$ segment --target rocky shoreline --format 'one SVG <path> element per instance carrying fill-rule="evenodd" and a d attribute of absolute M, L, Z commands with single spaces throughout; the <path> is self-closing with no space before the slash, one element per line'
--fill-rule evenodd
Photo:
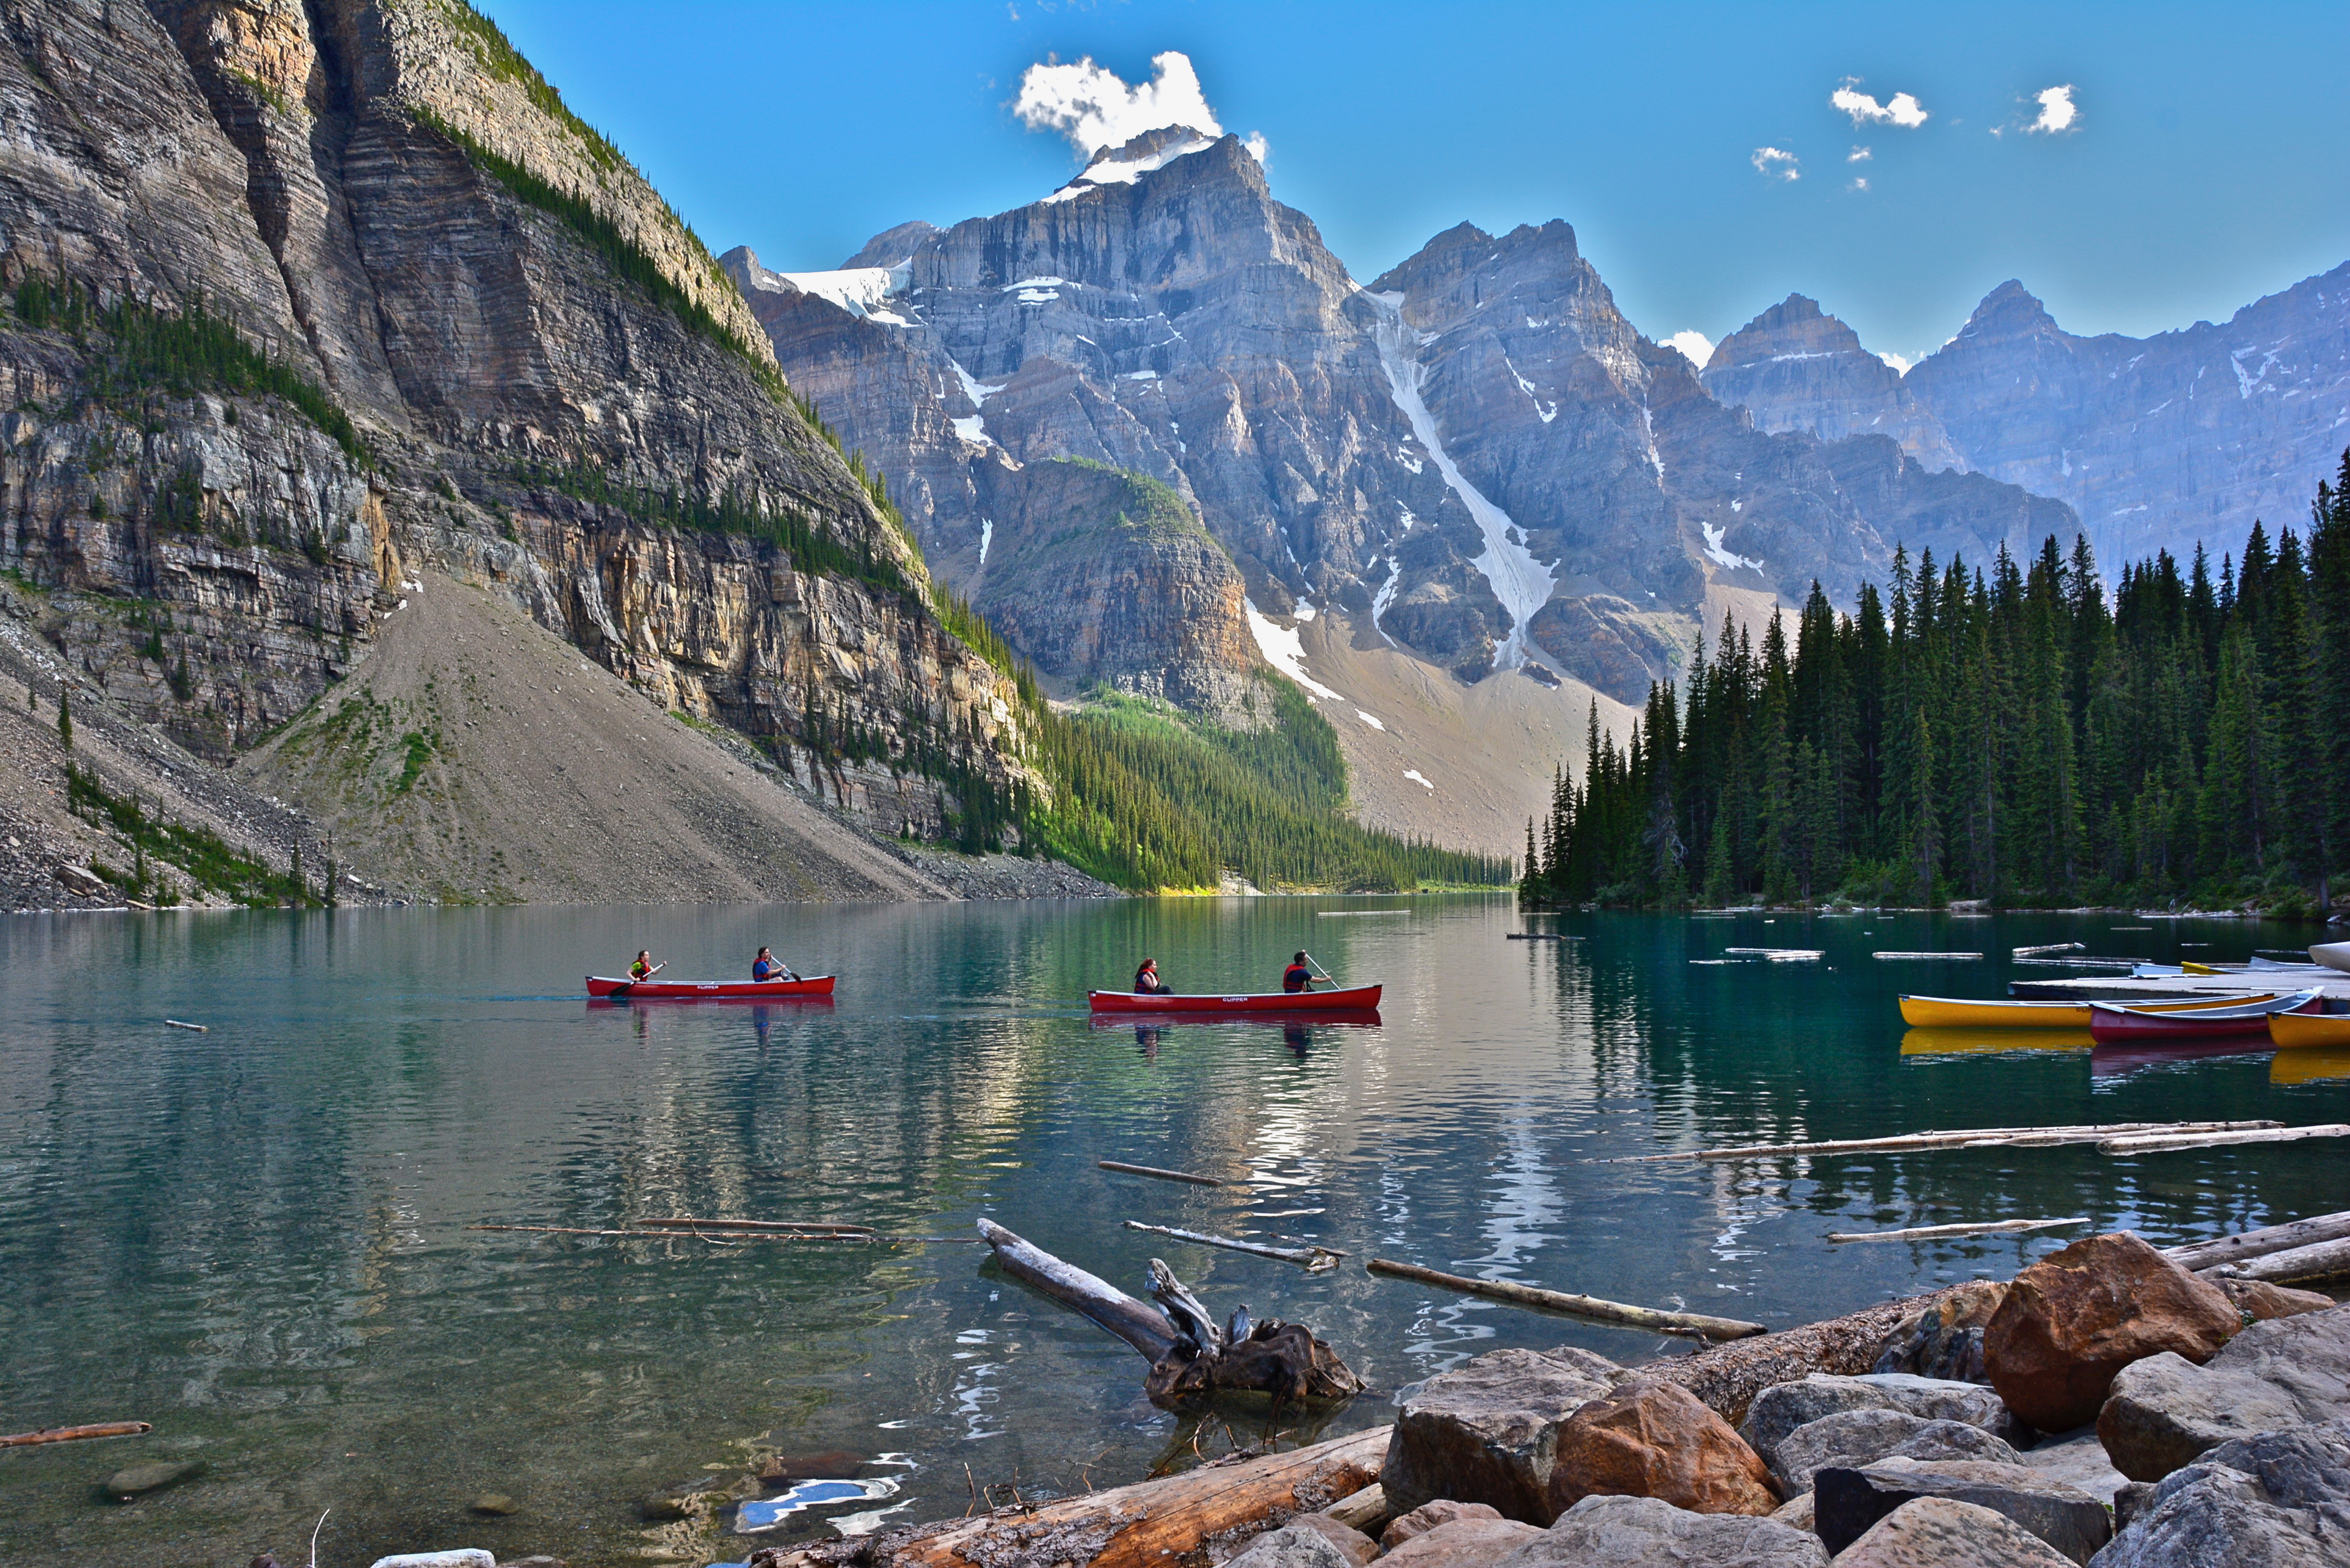
<path fill-rule="evenodd" d="M 1399 1392 L 1395 1425 L 1277 1455 L 1244 1457 L 1157 1481 L 849 1538 L 764 1549 L 747 1568 L 1673 1568 L 1698 1563 L 1767 1568 L 1952 1568 L 2339 1563 L 2350 1560 L 2350 1313 L 2326 1295 L 2230 1276 L 2224 1262 L 2198 1273 L 2126 1231 L 2068 1245 L 2007 1282 L 1978 1281 L 1807 1326 L 1628 1368 L 1581 1349 L 1496 1350 Z"/>

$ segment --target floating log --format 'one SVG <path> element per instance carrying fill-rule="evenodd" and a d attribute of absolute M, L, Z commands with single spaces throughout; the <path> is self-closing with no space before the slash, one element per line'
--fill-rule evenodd
<path fill-rule="evenodd" d="M 2128 1123 L 2036 1127 L 1993 1127 L 1896 1135 L 1872 1138 L 1739 1146 L 1591 1160 L 1586 1163 L 1652 1163 L 1679 1160 L 1718 1160 L 1859 1152 L 2004 1146 L 2049 1147 L 2063 1143 L 2098 1142 L 2121 1135 L 2143 1133 L 2213 1133 L 2274 1128 L 2282 1125 L 2270 1119 L 2231 1122 Z"/>
<path fill-rule="evenodd" d="M 726 1243 L 743 1241 L 827 1241 L 868 1242 L 899 1240 L 931 1240 L 927 1238 L 889 1238 L 865 1233 L 832 1233 L 740 1231 L 723 1236 L 697 1230 L 606 1229 L 515 1224 L 478 1224 L 463 1227 L 467 1231 L 560 1234 L 638 1240 L 657 1239 L 688 1239 Z"/>
<path fill-rule="evenodd" d="M 1208 1187 L 1222 1187 L 1228 1184 L 1222 1179 L 1205 1176 L 1104 1159 L 1097 1162 L 1099 1168 L 1159 1179 Z"/>
<path fill-rule="evenodd" d="M 1568 941 L 1582 940 L 1581 937 L 1560 933 L 1525 932 L 1504 933 L 1507 940 L 1542 940 Z"/>
<path fill-rule="evenodd" d="M 2012 958 L 2016 959 L 2034 958 L 2055 953 L 2085 951 L 2085 944 L 2078 942 L 2062 942 L 2056 943 L 2016 947 L 2012 950 Z"/>
<path fill-rule="evenodd" d="M 2350 1238 L 2343 1238 L 2274 1252 L 2226 1267 L 2233 1277 L 2281 1284 L 2314 1283 L 2350 1277 Z"/>
<path fill-rule="evenodd" d="M 1129 1220 L 1124 1222 L 1127 1228 L 1167 1236 L 1203 1245 L 1272 1258 L 1305 1266 L 1310 1272 L 1324 1272 L 1336 1267 L 1339 1261 L 1352 1254 L 1314 1244 L 1304 1248 L 1286 1248 L 1253 1242 L 1182 1229 L 1148 1224 Z"/>
<path fill-rule="evenodd" d="M 1725 1341 L 1762 1334 L 1768 1331 L 1759 1324 L 1689 1313 L 1662 1311 L 1510 1282 L 1479 1280 L 1374 1258 L 1365 1265 L 1370 1273 L 1410 1280 L 1457 1292 L 1529 1307 L 1704 1340 Z"/>
<path fill-rule="evenodd" d="M 0 1448 L 27 1447 L 73 1441 L 143 1435 L 152 1431 L 152 1424 L 143 1421 L 124 1421 L 44 1428 L 30 1432 L 0 1436 Z"/>
<path fill-rule="evenodd" d="M 1835 1243 L 1923 1240 L 1998 1232 L 2028 1231 L 2089 1223 L 2087 1216 L 2061 1219 L 2013 1220 L 1993 1222 L 1957 1223 L 1874 1232 L 1830 1233 L 1825 1240 Z"/>
<path fill-rule="evenodd" d="M 1981 960 L 1985 955 L 1979 951 L 1915 951 L 1878 950 L 1872 953 L 1874 959 L 1883 961 L 1973 961 Z"/>
<path fill-rule="evenodd" d="M 2321 1124 L 2298 1127 L 2277 1127 L 2190 1133 L 2127 1135 L 2106 1139 L 2097 1144 L 2098 1152 L 2114 1156 L 2257 1143 L 2280 1143 L 2318 1138 L 2350 1137 L 2350 1124 Z"/>
<path fill-rule="evenodd" d="M 1156 1364 L 1172 1346 L 1177 1331 L 1159 1312 L 1132 1298 L 1104 1281 L 1040 1249 L 983 1216 L 976 1222 L 979 1234 L 991 1246 L 1004 1271 L 1060 1303 L 1088 1317 Z"/>
<path fill-rule="evenodd" d="M 2350 1238 L 2350 1211 L 2342 1211 L 2163 1250 L 2166 1256 L 2189 1271 L 2199 1271 L 2325 1241 Z"/>
<path fill-rule="evenodd" d="M 852 1234 L 872 1236 L 879 1234 L 872 1227 L 843 1222 L 806 1222 L 682 1216 L 633 1220 L 627 1222 L 631 1226 L 649 1227 L 682 1227 L 762 1231 L 769 1231 L 822 1234 Z"/>
<path fill-rule="evenodd" d="M 209 1026 L 202 1024 L 167 1018 L 164 1022 L 167 1027 L 199 1033 L 209 1033 Z"/>
<path fill-rule="evenodd" d="M 1394 1428 L 1382 1427 L 1291 1451 L 1235 1462 L 1218 1461 L 1175 1476 L 1055 1500 L 1031 1508 L 1004 1510 L 910 1540 L 894 1552 L 894 1568 L 992 1568 L 1024 1563 L 1061 1564 L 1067 1568 L 1169 1568 L 1169 1564 L 1203 1561 L 1210 1541 L 1235 1543 L 1281 1520 L 1329 1508 L 1375 1484 Z"/>

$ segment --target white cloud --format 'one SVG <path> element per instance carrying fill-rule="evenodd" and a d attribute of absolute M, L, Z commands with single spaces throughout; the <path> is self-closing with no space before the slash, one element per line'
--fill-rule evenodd
<path fill-rule="evenodd" d="M 1865 192 L 1869 189 L 1869 182 L 1866 176 L 1853 178 L 1846 189 L 1851 192 Z"/>
<path fill-rule="evenodd" d="M 1873 161 L 1873 152 L 1869 147 L 1856 145 L 1847 156 L 1847 162 L 1861 162 Z"/>
<path fill-rule="evenodd" d="M 1833 108 L 1850 116 L 1856 128 L 1866 123 L 1884 123 L 1908 129 L 1920 127 L 1931 117 L 1913 95 L 1903 91 L 1893 95 L 1889 101 L 1881 105 L 1875 97 L 1857 90 L 1861 78 L 1846 77 L 1829 99 Z"/>
<path fill-rule="evenodd" d="M 1269 142 L 1261 131 L 1253 131 L 1243 140 L 1243 146 L 1261 166 L 1267 163 L 1269 157 Z"/>
<path fill-rule="evenodd" d="M 2054 134 L 2068 133 L 2079 128 L 2080 111 L 2073 99 L 2074 88 L 2070 83 L 2046 88 L 2035 95 L 2039 109 L 2037 119 L 2024 128 L 2027 133 Z"/>
<path fill-rule="evenodd" d="M 1703 369 L 1711 359 L 1714 349 L 1714 344 L 1696 329 L 1685 329 L 1664 340 L 1664 345 L 1679 351 L 1697 368 Z"/>
<path fill-rule="evenodd" d="M 1915 362 L 1898 354 L 1880 352 L 1877 356 L 1883 362 L 1896 369 L 1897 373 L 1905 375 Z"/>
<path fill-rule="evenodd" d="M 1768 145 L 1754 150 L 1750 161 L 1754 168 L 1765 176 L 1792 182 L 1800 178 L 1799 160 L 1796 154 Z"/>
<path fill-rule="evenodd" d="M 1170 50 L 1152 57 L 1153 79 L 1134 87 L 1088 57 L 1073 65 L 1051 59 L 1027 67 L 1013 112 L 1028 129 L 1060 130 L 1087 157 L 1106 147 L 1118 147 L 1148 130 L 1170 126 L 1187 126 L 1214 137 L 1224 133 L 1216 115 L 1205 102 L 1197 74 L 1187 55 Z"/>

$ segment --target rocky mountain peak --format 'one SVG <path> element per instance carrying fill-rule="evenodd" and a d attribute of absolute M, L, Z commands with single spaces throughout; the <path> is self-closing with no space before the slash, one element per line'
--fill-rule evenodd
<path fill-rule="evenodd" d="M 893 226 L 872 237 L 860 251 L 840 264 L 840 270 L 893 266 L 904 262 L 918 249 L 942 232 L 934 225 L 922 220 L 914 220 Z"/>
<path fill-rule="evenodd" d="M 1752 361 L 1819 358 L 1847 354 L 1868 357 L 1856 332 L 1839 318 L 1823 312 L 1817 301 L 1798 294 L 1791 294 L 1784 301 L 1766 310 L 1721 342 L 1704 369 L 1708 374 Z"/>
<path fill-rule="evenodd" d="M 1959 339 L 2002 340 L 2043 332 L 2054 334 L 2062 332 L 2043 305 L 2017 280 L 2010 279 L 1990 292 L 1976 308 L 1959 335 Z"/>

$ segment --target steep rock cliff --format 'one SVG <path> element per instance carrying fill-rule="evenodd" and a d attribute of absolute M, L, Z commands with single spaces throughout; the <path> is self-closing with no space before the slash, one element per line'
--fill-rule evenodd
<path fill-rule="evenodd" d="M 10 406 L 0 464 L 0 558 L 37 589 L 38 630 L 92 681 L 170 732 L 221 756 L 285 722 L 345 671 L 421 563 L 494 586 L 655 700 L 791 748 L 850 733 L 862 753 L 1007 782 L 1017 722 L 1005 680 L 939 626 L 912 547 L 784 393 L 764 332 L 708 254 L 619 154 L 578 120 L 487 21 L 454 0 L 158 0 L 149 8 L 81 0 L 12 4 L 0 78 L 0 273 L 19 307 L 0 319 L 0 373 Z M 188 323 L 228 323 L 276 367 L 264 376 L 247 348 L 176 358 L 138 347 Z"/>

